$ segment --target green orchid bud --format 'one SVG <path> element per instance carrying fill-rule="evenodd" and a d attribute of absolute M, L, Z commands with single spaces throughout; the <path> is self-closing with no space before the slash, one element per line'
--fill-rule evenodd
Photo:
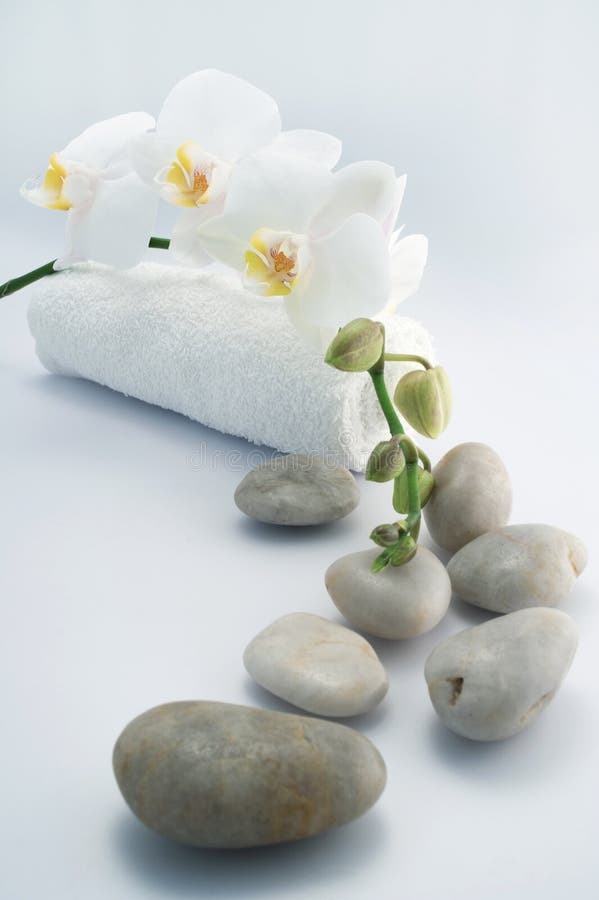
<path fill-rule="evenodd" d="M 409 372 L 400 379 L 395 390 L 394 399 L 396 406 L 413 428 L 421 434 L 430 438 L 437 438 L 446 428 L 450 420 L 452 405 L 452 393 L 448 376 L 444 368 L 438 366 L 428 369 Z"/>
<path fill-rule="evenodd" d="M 389 561 L 391 565 L 397 567 L 403 565 L 411 560 L 415 555 L 418 549 L 416 541 L 412 537 L 410 534 L 403 539 L 398 547 L 392 554 Z"/>
<path fill-rule="evenodd" d="M 364 318 L 357 318 L 341 328 L 331 343 L 325 355 L 325 362 L 337 369 L 349 372 L 357 372 L 366 371 L 373 367 L 380 359 L 384 350 L 384 328 L 380 323 Z"/>
<path fill-rule="evenodd" d="M 409 510 L 409 502 L 407 472 L 404 470 L 395 480 L 393 494 L 393 506 L 396 511 L 401 514 L 408 514 Z M 420 501 L 420 507 L 424 508 L 430 497 L 434 486 L 434 476 L 425 469 L 418 467 L 418 486 Z"/>
<path fill-rule="evenodd" d="M 399 442 L 395 436 L 389 440 L 380 442 L 376 445 L 367 461 L 365 475 L 366 480 L 382 483 L 387 482 L 397 477 L 405 468 L 405 458 Z"/>
<path fill-rule="evenodd" d="M 383 524 L 376 527 L 370 534 L 370 539 L 379 546 L 385 548 L 394 545 L 399 539 L 401 533 L 397 523 L 392 523 L 390 524 Z"/>

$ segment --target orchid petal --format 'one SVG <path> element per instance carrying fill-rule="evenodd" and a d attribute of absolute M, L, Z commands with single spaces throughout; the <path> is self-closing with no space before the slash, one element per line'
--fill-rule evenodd
<path fill-rule="evenodd" d="M 394 231 L 395 224 L 397 220 L 405 191 L 407 180 L 407 176 L 405 173 L 396 180 L 396 191 L 393 205 L 384 221 L 382 223 L 384 233 L 390 237 L 390 244 L 394 239 L 401 229 Z"/>
<path fill-rule="evenodd" d="M 158 198 L 133 172 L 122 178 L 104 181 L 98 184 L 92 205 L 85 209 L 73 209 L 68 213 L 66 237 L 67 252 L 55 265 L 55 269 L 62 269 L 75 262 L 89 260 L 112 265 L 119 268 L 128 268 L 139 262 L 147 247 L 156 213 Z"/>
<path fill-rule="evenodd" d="M 313 224 L 312 234 L 325 235 L 335 230 L 354 213 L 364 213 L 372 217 L 381 225 L 385 223 L 397 203 L 398 184 L 393 167 L 383 163 L 374 161 L 365 161 L 352 164 L 341 169 L 333 175 L 333 191 L 328 201 L 320 211 Z"/>
<path fill-rule="evenodd" d="M 62 195 L 69 208 L 83 209 L 88 207 L 93 203 L 97 189 L 98 179 L 86 171 L 80 172 L 76 170 L 66 176 L 63 184 Z"/>
<path fill-rule="evenodd" d="M 301 298 L 298 293 L 294 292 L 285 297 L 285 306 L 287 314 L 296 331 L 301 335 L 305 343 L 313 347 L 322 356 L 338 331 L 338 327 L 334 326 L 321 326 L 313 324 L 304 317 L 303 312 Z"/>
<path fill-rule="evenodd" d="M 428 240 L 424 235 L 416 234 L 403 238 L 396 243 L 392 251 L 391 260 L 391 307 L 393 308 L 415 292 L 419 288 L 428 254 Z"/>
<path fill-rule="evenodd" d="M 127 157 L 129 143 L 138 135 L 154 127 L 154 118 L 143 112 L 135 112 L 117 116 L 97 123 L 91 126 L 74 139 L 58 155 L 65 160 L 80 162 L 96 170 L 106 169 Z"/>
<path fill-rule="evenodd" d="M 298 156 L 326 166 L 329 170 L 333 169 L 338 162 L 341 155 L 342 147 L 341 141 L 333 135 L 323 132 L 306 129 L 299 129 L 281 132 L 270 147 L 273 152 Z"/>
<path fill-rule="evenodd" d="M 203 266 L 210 264 L 213 260 L 212 256 L 208 253 L 200 237 L 199 230 L 200 226 L 212 217 L 214 213 L 211 206 L 206 205 L 195 208 L 183 210 L 174 227 L 170 244 L 170 251 L 179 259 L 194 265 Z"/>
<path fill-rule="evenodd" d="M 225 215 L 218 215 L 208 220 L 203 224 L 196 227 L 196 234 L 202 246 L 213 259 L 241 272 L 245 270 L 245 254 L 248 247 L 248 240 L 233 233 L 227 226 Z"/>
<path fill-rule="evenodd" d="M 396 246 L 399 241 L 401 235 L 405 229 L 405 225 L 402 225 L 391 233 L 389 240 L 389 250 L 392 256 Z"/>
<path fill-rule="evenodd" d="M 235 234 L 248 240 L 260 228 L 303 234 L 308 232 L 311 221 L 329 195 L 333 176 L 325 167 L 295 156 L 284 156 L 265 151 L 239 164 L 231 177 L 224 214 L 228 229 Z"/>
<path fill-rule="evenodd" d="M 176 139 L 166 137 L 155 132 L 151 131 L 134 136 L 129 145 L 129 152 L 132 166 L 142 180 L 149 184 L 153 184 L 158 173 L 166 169 L 176 157 L 178 146 Z"/>
<path fill-rule="evenodd" d="M 298 280 L 297 291 L 302 317 L 314 325 L 340 327 L 356 317 L 376 315 L 388 302 L 390 285 L 389 256 L 386 240 L 379 225 L 370 217 L 364 214 L 355 214 L 333 233 L 322 239 L 310 243 L 312 260 L 311 271 L 303 278 Z"/>
<path fill-rule="evenodd" d="M 244 80 L 217 70 L 204 70 L 190 75 L 175 85 L 165 101 L 157 121 L 157 131 L 162 134 L 176 136 L 182 141 L 195 140 L 209 153 L 225 161 L 233 162 L 271 143 L 280 131 L 281 123 L 277 105 L 270 96 Z"/>

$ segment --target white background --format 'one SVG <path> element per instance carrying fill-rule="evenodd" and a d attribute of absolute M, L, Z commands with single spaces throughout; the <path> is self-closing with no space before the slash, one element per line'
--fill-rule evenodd
<path fill-rule="evenodd" d="M 291 532 L 258 526 L 237 513 L 231 496 L 244 471 L 227 468 L 221 454 L 239 448 L 247 465 L 249 445 L 96 386 L 47 375 L 37 361 L 26 324 L 26 292 L 0 303 L 1 505 L 0 520 L 1 683 L 3 723 L 0 895 L 3 900 L 139 898 L 357 898 L 562 900 L 597 896 L 598 754 L 597 499 L 598 154 L 597 79 L 598 6 L 590 2 L 383 2 L 221 3 L 19 2 L 2 8 L 1 98 L 0 281 L 54 258 L 62 246 L 61 215 L 29 207 L 18 198 L 19 183 L 42 169 L 48 156 L 94 120 L 138 108 L 156 113 L 170 86 L 192 70 L 214 65 L 248 78 L 278 98 L 286 126 L 331 130 L 345 140 L 344 161 L 379 157 L 410 173 L 403 215 L 410 231 L 425 231 L 431 239 L 430 263 L 420 293 L 401 308 L 429 326 L 455 387 L 456 414 L 443 439 L 428 448 L 435 459 L 460 440 L 482 440 L 499 450 L 513 477 L 515 497 L 512 522 L 542 521 L 572 529 L 589 543 L 592 561 L 565 606 L 580 625 L 581 644 L 570 675 L 553 704 L 534 726 L 509 742 L 483 746 L 457 739 L 436 722 L 421 673 L 426 655 L 442 637 L 487 616 L 458 602 L 435 632 L 411 642 L 373 642 L 390 672 L 391 692 L 378 711 L 353 723 L 376 742 L 388 762 L 389 786 L 375 809 L 358 822 L 315 840 L 257 851 L 213 853 L 176 847 L 147 832 L 127 811 L 113 781 L 110 759 L 113 742 L 129 718 L 162 701 L 198 697 L 286 708 L 251 684 L 240 663 L 244 645 L 258 630 L 283 613 L 304 609 L 339 619 L 323 587 L 324 569 L 339 555 L 365 547 L 370 528 L 390 516 L 390 495 L 384 486 L 364 484 L 360 509 L 336 527 Z M 210 462 L 196 465 L 202 447 Z"/>

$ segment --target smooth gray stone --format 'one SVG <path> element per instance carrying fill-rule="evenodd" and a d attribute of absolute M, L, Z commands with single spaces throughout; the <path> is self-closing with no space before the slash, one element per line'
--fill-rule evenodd
<path fill-rule="evenodd" d="M 299 612 L 286 615 L 278 619 L 258 634 L 246 648 L 243 659 L 247 671 L 258 683 L 277 696 L 309 712 L 325 716 L 352 716 L 364 713 L 377 706 L 389 690 L 387 674 L 375 651 L 365 639 L 348 628 L 313 614 Z"/>
<path fill-rule="evenodd" d="M 115 744 L 113 763 L 116 779 L 127 804 L 143 823 L 166 838 L 194 846 L 217 848 L 240 848 L 279 843 L 309 837 L 357 818 L 374 804 L 385 787 L 386 769 L 380 753 L 368 739 L 346 726 L 312 718 L 216 702 L 190 701 L 171 703 L 151 709 L 129 723 Z"/>
<path fill-rule="evenodd" d="M 481 536 L 465 546 L 454 555 L 447 567 L 454 592 L 466 602 L 495 612 L 506 613 L 533 606 L 557 606 L 564 600 L 586 565 L 588 556 L 585 545 L 574 535 L 553 526 L 538 524 L 510 525 Z"/>
<path fill-rule="evenodd" d="M 435 648 L 426 661 L 425 676 L 433 706 L 444 724 L 455 733 L 474 740 L 487 741 L 503 739 L 514 735 L 533 722 L 554 696 L 570 666 L 577 647 L 577 626 L 571 618 L 561 611 L 547 608 L 532 608 L 511 613 L 451 636 Z"/>
<path fill-rule="evenodd" d="M 424 511 L 424 516 L 430 535 L 439 546 L 451 551 L 455 551 L 482 534 L 505 525 L 510 517 L 512 494 L 509 476 L 499 456 L 486 444 L 470 442 L 458 445 L 445 454 L 433 470 L 435 481 L 434 489 Z"/>
<path fill-rule="evenodd" d="M 342 518 L 352 512 L 359 503 L 359 490 L 353 475 L 344 467 L 325 460 L 320 456 L 288 455 L 275 457 L 257 466 L 246 475 L 235 490 L 234 500 L 239 509 L 250 517 L 265 523 L 292 526 L 303 526 L 323 524 Z"/>
<path fill-rule="evenodd" d="M 407 563 L 399 567 L 389 566 L 376 574 L 371 571 L 372 564 L 381 551 L 375 548 L 350 554 L 335 561 L 325 573 L 325 585 L 335 605 L 354 626 L 374 636 L 390 639 L 412 638 L 430 630 L 445 616 L 451 599 L 451 584 L 445 568 L 435 555 L 425 547 L 419 546 L 415 556 Z"/>

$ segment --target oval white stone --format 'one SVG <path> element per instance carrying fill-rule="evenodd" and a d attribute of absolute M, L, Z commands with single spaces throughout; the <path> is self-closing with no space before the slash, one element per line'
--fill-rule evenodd
<path fill-rule="evenodd" d="M 250 517 L 265 523 L 292 526 L 305 526 L 322 524 L 334 521 L 347 515 L 355 509 L 359 502 L 359 491 L 355 478 L 346 468 L 318 456 L 300 455 L 275 456 L 258 465 L 245 476 L 236 489 L 234 499 L 239 509 Z"/>
<path fill-rule="evenodd" d="M 399 567 L 390 566 L 375 575 L 370 568 L 381 551 L 376 548 L 349 554 L 335 561 L 326 572 L 325 583 L 330 596 L 337 607 L 354 626 L 374 636 L 391 639 L 401 639 L 414 637 L 432 629 L 446 614 L 451 597 L 451 584 L 445 568 L 435 555 L 426 548 L 419 546 L 416 555 L 407 563 Z"/>
<path fill-rule="evenodd" d="M 489 741 L 513 736 L 531 723 L 554 696 L 570 666 L 577 647 L 577 626 L 571 618 L 559 610 L 543 608 L 532 608 L 512 613 L 451 636 L 435 648 L 426 661 L 425 676 L 433 706 L 444 724 L 455 733 L 474 740 Z"/>
<path fill-rule="evenodd" d="M 476 606 L 502 613 L 509 613 L 526 607 L 541 606 L 554 607 L 563 601 L 587 563 L 587 549 L 579 538 L 561 529 L 543 524 L 523 524 L 508 526 L 481 536 L 466 545 L 453 556 L 447 568 L 454 592 L 462 599 Z"/>
<path fill-rule="evenodd" d="M 511 510 L 512 494 L 509 476 L 499 456 L 486 444 L 471 442 L 458 445 L 448 452 L 434 467 L 435 486 L 424 511 L 424 517 L 430 534 L 437 544 L 450 551 L 455 551 L 482 534 L 507 524 Z"/>
<path fill-rule="evenodd" d="M 388 691 L 388 678 L 385 670 L 372 647 L 364 638 L 347 628 L 316 615 L 305 613 L 293 613 L 281 617 L 257 635 L 246 648 L 243 659 L 248 673 L 262 686 L 277 696 L 305 710 L 320 715 L 334 717 L 354 716 L 368 711 L 379 704 Z"/>
<path fill-rule="evenodd" d="M 192 846 L 212 848 L 235 848 L 260 846 L 307 838 L 357 818 L 376 802 L 386 783 L 386 766 L 379 752 L 367 738 L 346 726 L 315 718 L 208 701 L 190 701 L 166 704 L 147 711 L 129 723 L 116 742 L 113 755 L 114 774 L 125 801 L 143 823 L 165 837 Z"/>

